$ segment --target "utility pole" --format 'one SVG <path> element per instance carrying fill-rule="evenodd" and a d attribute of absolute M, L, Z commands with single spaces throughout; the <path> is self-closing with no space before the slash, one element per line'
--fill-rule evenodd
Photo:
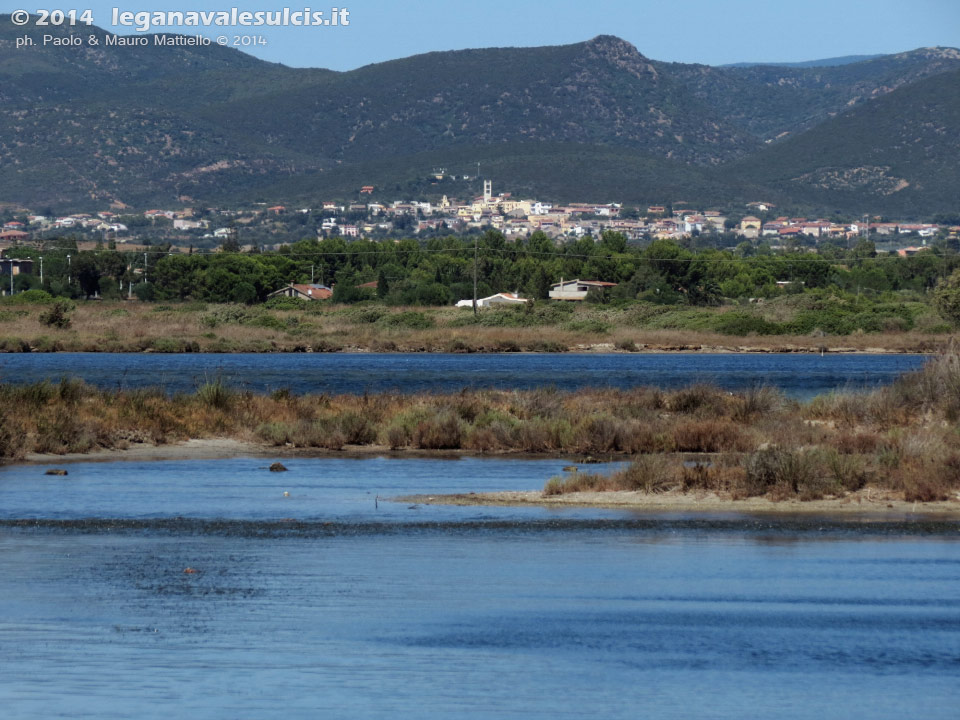
<path fill-rule="evenodd" d="M 474 249 L 473 276 L 473 312 L 476 317 L 478 312 L 477 305 L 477 279 L 478 257 L 478 236 L 475 234 Z"/>
<path fill-rule="evenodd" d="M 39 256 L 40 266 L 40 276 L 39 274 L 41 286 L 43 285 L 43 256 Z"/>
<path fill-rule="evenodd" d="M 148 255 L 147 252 L 144 252 L 144 267 L 143 282 L 146 284 L 147 280 Z"/>
<path fill-rule="evenodd" d="M 311 284 L 314 284 L 314 266 L 315 265 L 311 264 Z"/>
<path fill-rule="evenodd" d="M 68 286 L 72 285 L 72 274 L 71 270 L 72 266 L 71 259 L 71 255 L 67 253 L 68 267 Z"/>

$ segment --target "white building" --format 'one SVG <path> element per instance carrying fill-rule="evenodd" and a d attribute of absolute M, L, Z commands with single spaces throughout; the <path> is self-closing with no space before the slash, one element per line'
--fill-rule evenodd
<path fill-rule="evenodd" d="M 497 293 L 497 294 L 477 300 L 477 308 L 483 308 L 497 306 L 509 306 L 522 305 L 528 302 L 528 299 L 522 298 L 513 293 Z M 458 301 L 455 307 L 472 307 L 473 303 L 472 299 Z"/>
<path fill-rule="evenodd" d="M 552 299 L 561 300 L 580 301 L 584 300 L 591 289 L 601 289 L 615 287 L 617 283 L 589 280 L 571 280 L 565 281 L 561 279 L 560 283 L 552 284 L 549 296 Z"/>

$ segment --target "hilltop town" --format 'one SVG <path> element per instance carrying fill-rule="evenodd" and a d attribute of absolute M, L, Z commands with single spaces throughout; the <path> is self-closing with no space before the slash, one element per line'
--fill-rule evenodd
<path fill-rule="evenodd" d="M 229 242 L 231 247 L 269 249 L 308 237 L 374 238 L 461 235 L 493 229 L 514 240 L 539 232 L 559 241 L 601 236 L 607 230 L 621 233 L 628 241 L 639 242 L 661 239 L 716 238 L 718 247 L 746 240 L 763 242 L 771 246 L 815 246 L 819 240 L 842 241 L 870 234 L 875 240 L 907 253 L 915 252 L 933 238 L 955 239 L 960 231 L 960 217 L 936 216 L 937 222 L 895 222 L 878 216 L 815 218 L 781 215 L 774 203 L 757 201 L 723 209 L 700 209 L 681 201 L 635 208 L 619 203 L 554 202 L 515 197 L 509 192 L 494 194 L 491 180 L 486 180 L 482 194 L 464 199 L 443 195 L 438 201 L 378 199 L 383 195 L 372 185 L 361 186 L 354 201 L 324 201 L 315 207 L 258 204 L 234 208 L 131 209 L 115 207 L 98 212 L 58 215 L 6 210 L 0 233 L 0 250 L 16 244 L 41 244 L 47 239 L 67 235 L 77 236 L 81 249 L 106 241 L 130 247 L 164 244 L 174 247 L 213 248 Z"/>

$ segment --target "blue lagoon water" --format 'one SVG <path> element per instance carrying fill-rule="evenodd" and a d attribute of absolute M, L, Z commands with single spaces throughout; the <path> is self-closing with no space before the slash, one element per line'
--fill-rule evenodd
<path fill-rule="evenodd" d="M 289 473 L 270 473 L 261 457 L 211 461 L 74 463 L 67 478 L 44 477 L 41 464 L 0 468 L 0 706 L 3 717 L 243 718 L 388 717 L 818 718 L 956 718 L 960 690 L 960 525 L 911 515 L 892 522 L 756 516 L 652 516 L 621 511 L 447 507 L 383 501 L 386 495 L 539 488 L 563 461 L 500 459 L 289 459 Z"/>
<path fill-rule="evenodd" d="M 921 355 L 791 354 L 510 354 L 172 354 L 49 353 L 0 355 L 0 381 L 20 383 L 74 376 L 106 389 L 126 389 L 158 385 L 170 392 L 191 392 L 203 383 L 219 379 L 235 387 L 260 392 L 287 388 L 297 393 L 430 392 L 453 392 L 465 388 L 489 387 L 515 389 L 554 386 L 564 391 L 587 387 L 617 387 L 654 386 L 669 390 L 703 381 L 731 391 L 765 384 L 779 388 L 792 397 L 806 398 L 835 390 L 864 388 L 892 382 L 899 374 L 920 368 L 927 358 Z"/>

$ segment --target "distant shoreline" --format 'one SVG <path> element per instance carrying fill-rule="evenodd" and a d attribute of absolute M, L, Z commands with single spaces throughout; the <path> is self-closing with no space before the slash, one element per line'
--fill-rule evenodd
<path fill-rule="evenodd" d="M 762 497 L 739 499 L 724 498 L 712 493 L 646 493 L 635 491 L 580 492 L 546 497 L 541 491 L 511 491 L 401 496 L 393 500 L 426 505 L 568 508 L 594 508 L 663 513 L 735 513 L 758 514 L 766 513 L 783 514 L 829 514 L 863 516 L 941 515 L 960 518 L 960 494 L 955 500 L 923 502 L 909 502 L 873 489 L 849 494 L 845 497 L 813 500 L 773 500 Z"/>
<path fill-rule="evenodd" d="M 448 350 L 440 348 L 394 349 L 344 346 L 336 349 L 314 349 L 301 347 L 267 350 L 242 348 L 228 351 L 210 350 L 167 352 L 150 349 L 96 349 L 86 348 L 79 350 L 56 348 L 30 348 L 23 350 L 0 347 L 0 354 L 52 354 L 63 353 L 96 355 L 105 353 L 150 355 L 163 354 L 189 355 L 194 354 L 400 354 L 414 355 L 435 354 L 491 354 L 534 355 L 554 353 L 571 354 L 635 354 L 850 354 L 874 355 L 881 354 L 928 355 L 936 352 L 936 348 L 926 347 L 826 347 L 799 346 L 782 344 L 765 346 L 750 345 L 745 346 L 692 344 L 688 345 L 638 345 L 637 350 L 625 350 L 617 348 L 610 343 L 575 344 L 562 350 L 505 350 L 497 348 L 478 348 L 467 351 Z"/>

